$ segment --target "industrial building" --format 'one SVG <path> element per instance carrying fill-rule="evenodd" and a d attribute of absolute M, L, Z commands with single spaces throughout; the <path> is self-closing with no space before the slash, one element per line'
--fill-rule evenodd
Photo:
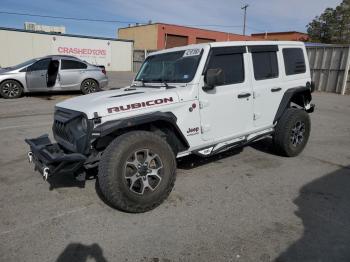
<path fill-rule="evenodd" d="M 132 71 L 133 65 L 133 41 L 110 38 L 104 38 L 87 36 L 30 31 L 20 29 L 4 28 L 0 28 L 0 37 L 1 41 L 0 58 L 0 67 L 6 67 L 15 65 L 30 59 L 44 56 L 57 54 L 62 55 L 71 55 L 79 58 L 93 64 L 104 65 L 108 71 Z"/>
<path fill-rule="evenodd" d="M 309 35 L 305 33 L 294 31 L 288 31 L 286 32 L 272 32 L 258 33 L 252 34 L 252 37 L 266 40 L 279 41 L 301 41 L 305 42 L 309 40 Z"/>
<path fill-rule="evenodd" d="M 229 41 L 260 40 L 253 37 L 236 34 L 203 29 L 184 26 L 174 25 L 162 23 L 152 23 L 150 24 L 134 25 L 123 28 L 119 28 L 118 33 L 118 38 L 133 40 L 134 42 L 134 48 L 137 50 L 156 50 L 199 43 L 222 41 Z"/>

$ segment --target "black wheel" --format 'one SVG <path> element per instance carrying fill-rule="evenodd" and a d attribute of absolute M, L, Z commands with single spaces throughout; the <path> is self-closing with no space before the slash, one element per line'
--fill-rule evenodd
<path fill-rule="evenodd" d="M 93 79 L 87 79 L 83 81 L 81 85 L 81 90 L 83 94 L 88 94 L 100 91 L 99 85 L 97 81 Z"/>
<path fill-rule="evenodd" d="M 133 131 L 116 138 L 106 149 L 103 154 L 99 167 L 99 172 L 98 176 L 100 189 L 107 201 L 114 207 L 121 210 L 134 213 L 145 212 L 155 208 L 163 202 L 169 195 L 174 185 L 176 177 L 176 164 L 175 157 L 171 148 L 167 142 L 159 136 L 150 132 L 142 131 Z"/>
<path fill-rule="evenodd" d="M 308 141 L 311 127 L 310 123 L 310 119 L 308 113 L 303 110 L 294 108 L 288 108 L 284 113 L 278 123 L 275 130 L 274 139 L 274 146 L 277 152 L 281 155 L 290 157 L 299 155 L 306 145 Z"/>
<path fill-rule="evenodd" d="M 3 98 L 10 99 L 18 98 L 22 95 L 23 91 L 23 89 L 22 85 L 18 82 L 14 80 L 6 80 L 0 84 L 0 93 Z"/>

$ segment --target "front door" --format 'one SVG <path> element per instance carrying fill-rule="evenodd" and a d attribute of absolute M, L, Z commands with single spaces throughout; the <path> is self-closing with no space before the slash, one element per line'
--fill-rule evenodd
<path fill-rule="evenodd" d="M 46 90 L 47 88 L 47 73 L 49 64 L 51 60 L 50 58 L 46 58 L 36 62 L 27 68 L 26 75 L 26 81 L 28 90 L 33 91 L 39 91 Z"/>
<path fill-rule="evenodd" d="M 217 86 L 212 90 L 207 91 L 200 89 L 199 92 L 202 136 L 203 140 L 224 140 L 228 138 L 233 138 L 241 135 L 249 131 L 253 126 L 253 94 L 249 74 L 249 68 L 246 62 L 247 58 L 246 47 L 220 47 L 216 48 L 212 48 L 210 54 L 206 70 L 211 69 L 220 69 L 224 72 L 225 82 L 223 85 Z"/>

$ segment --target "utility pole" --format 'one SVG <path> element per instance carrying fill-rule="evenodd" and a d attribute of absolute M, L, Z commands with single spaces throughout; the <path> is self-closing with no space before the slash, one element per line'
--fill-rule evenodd
<path fill-rule="evenodd" d="M 247 8 L 250 6 L 247 4 L 245 5 L 240 9 L 244 9 L 244 18 L 243 31 L 243 35 L 245 35 L 246 29 L 246 18 Z"/>

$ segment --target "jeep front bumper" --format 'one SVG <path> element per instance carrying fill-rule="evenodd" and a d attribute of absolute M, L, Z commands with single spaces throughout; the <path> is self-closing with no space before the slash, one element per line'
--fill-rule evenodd
<path fill-rule="evenodd" d="M 52 144 L 47 134 L 37 138 L 31 139 L 25 139 L 25 142 L 29 144 L 30 148 L 28 155 L 29 162 L 33 162 L 35 165 L 35 169 L 39 171 L 43 176 L 46 181 L 49 176 L 60 174 L 74 173 L 83 166 L 85 161 L 86 161 L 87 157 L 82 154 L 78 153 L 67 153 L 61 148 L 58 143 Z"/>

